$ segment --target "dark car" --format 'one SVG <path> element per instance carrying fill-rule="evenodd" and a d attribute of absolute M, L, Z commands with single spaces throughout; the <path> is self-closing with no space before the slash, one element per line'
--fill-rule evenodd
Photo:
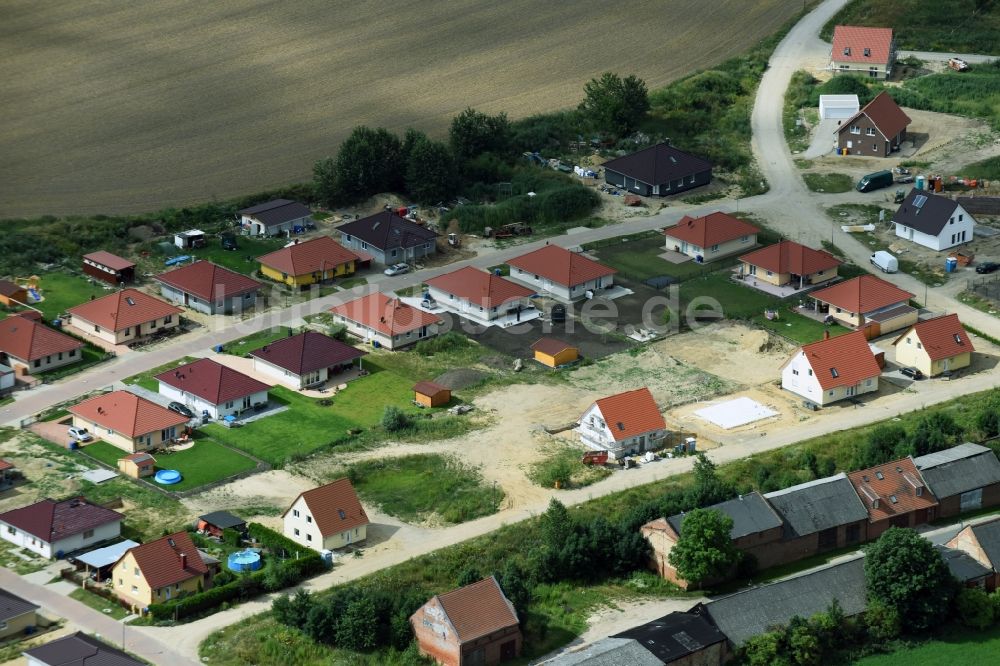
<path fill-rule="evenodd" d="M 1000 269 L 1000 263 L 994 262 L 982 262 L 977 265 L 975 269 L 977 273 L 982 274 L 986 274 L 994 272 Z"/>
<path fill-rule="evenodd" d="M 566 321 L 566 307 L 560 303 L 552 306 L 550 313 L 550 318 L 553 323 L 561 323 Z"/>
<path fill-rule="evenodd" d="M 168 406 L 169 410 L 176 412 L 188 418 L 193 418 L 194 414 L 188 407 L 181 403 L 177 402 L 171 402 Z"/>
<path fill-rule="evenodd" d="M 924 376 L 921 370 L 913 367 L 904 367 L 899 370 L 904 376 L 909 377 L 915 380 L 921 380 Z"/>

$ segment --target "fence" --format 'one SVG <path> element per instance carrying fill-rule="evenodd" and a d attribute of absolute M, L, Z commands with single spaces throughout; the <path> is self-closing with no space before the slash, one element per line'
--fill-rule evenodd
<path fill-rule="evenodd" d="M 1000 274 L 978 278 L 967 279 L 967 291 L 995 302 L 1000 302 Z"/>

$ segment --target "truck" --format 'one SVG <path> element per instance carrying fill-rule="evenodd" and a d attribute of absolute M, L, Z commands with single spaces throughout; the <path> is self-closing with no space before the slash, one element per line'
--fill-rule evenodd
<path fill-rule="evenodd" d="M 870 260 L 871 264 L 877 267 L 885 273 L 894 273 L 898 271 L 898 260 L 890 253 L 886 251 L 877 251 L 871 255 Z"/>
<path fill-rule="evenodd" d="M 885 187 L 891 186 L 894 181 L 893 173 L 888 170 L 883 170 L 863 176 L 858 182 L 856 186 L 857 191 L 862 192 L 870 192 Z"/>

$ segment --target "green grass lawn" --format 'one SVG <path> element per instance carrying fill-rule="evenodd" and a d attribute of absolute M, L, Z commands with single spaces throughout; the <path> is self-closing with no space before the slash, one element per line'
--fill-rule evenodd
<path fill-rule="evenodd" d="M 1000 653 L 1000 626 L 995 626 L 982 630 L 975 630 L 948 626 L 944 638 L 929 641 L 914 647 L 905 648 L 886 654 L 870 656 L 855 662 L 859 666 L 937 666 L 941 664 L 984 664 L 995 663 Z"/>
<path fill-rule="evenodd" d="M 803 179 L 810 190 L 814 192 L 835 193 L 841 193 L 851 191 L 854 187 L 854 181 L 851 176 L 845 174 L 835 173 L 804 173 Z"/>
<path fill-rule="evenodd" d="M 989 158 L 969 165 L 959 171 L 965 177 L 971 178 L 995 180 L 1000 179 L 1000 156 Z"/>
<path fill-rule="evenodd" d="M 763 314 L 754 316 L 752 321 L 765 329 L 791 339 L 801 344 L 805 344 L 822 339 L 824 332 L 828 331 L 832 337 L 848 333 L 848 329 L 838 325 L 828 325 L 797 313 L 784 309 L 779 312 L 779 320 L 768 320 Z"/>
<path fill-rule="evenodd" d="M 260 239 L 237 236 L 238 249 L 230 251 L 222 249 L 220 239 L 212 237 L 208 238 L 206 247 L 189 250 L 182 250 L 178 249 L 177 254 L 188 254 L 217 264 L 237 272 L 252 275 L 258 270 L 259 264 L 255 261 L 258 257 L 283 247 L 287 241 L 286 239 Z"/>
<path fill-rule="evenodd" d="M 47 321 L 57 318 L 70 308 L 94 298 L 98 298 L 112 292 L 104 289 L 105 283 L 97 281 L 91 284 L 87 278 L 61 271 L 40 274 L 39 286 L 42 291 L 43 300 L 34 306 L 42 311 Z"/>
<path fill-rule="evenodd" d="M 644 235 L 640 237 L 625 237 L 622 242 L 604 245 L 595 251 L 599 261 L 618 270 L 622 277 L 637 281 L 644 281 L 651 278 L 668 275 L 679 281 L 701 276 L 730 267 L 735 264 L 735 257 L 706 264 L 689 261 L 679 264 L 674 264 L 663 259 L 659 256 L 666 251 L 664 236 L 658 232 L 653 235 Z"/>
<path fill-rule="evenodd" d="M 177 360 L 142 373 L 137 374 L 126 378 L 121 381 L 126 384 L 134 384 L 148 389 L 155 392 L 159 391 L 159 383 L 154 377 L 161 373 L 174 368 L 178 366 L 198 360 L 196 357 L 185 356 Z"/>
<path fill-rule="evenodd" d="M 721 306 L 725 319 L 748 319 L 758 315 L 763 315 L 765 308 L 781 308 L 783 300 L 752 288 L 736 283 L 727 271 L 689 280 L 681 284 L 680 291 L 681 304 L 685 311 L 695 298 L 712 299 Z M 698 310 L 703 309 L 703 304 L 698 302 Z"/>
<path fill-rule="evenodd" d="M 105 598 L 95 593 L 89 591 L 82 588 L 78 588 L 69 594 L 69 597 L 81 602 L 106 616 L 116 620 L 120 620 L 127 616 L 129 612 L 116 602 Z M 110 609 L 111 613 L 104 613 L 105 609 Z"/>
<path fill-rule="evenodd" d="M 225 353 L 242 356 L 265 345 L 293 334 L 292 329 L 284 326 L 275 326 L 275 327 L 264 329 L 228 343 L 224 347 Z"/>

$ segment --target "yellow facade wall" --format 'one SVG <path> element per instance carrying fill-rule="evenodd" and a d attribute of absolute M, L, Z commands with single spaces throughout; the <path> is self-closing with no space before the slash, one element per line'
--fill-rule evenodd
<path fill-rule="evenodd" d="M 132 553 L 128 553 L 113 569 L 112 576 L 112 582 L 116 595 L 131 606 L 135 612 L 139 612 L 153 603 L 162 603 L 168 600 L 165 589 L 153 590 L 146 581 L 142 571 L 137 569 L 136 563 Z M 169 599 L 177 598 L 178 594 L 183 591 L 194 593 L 198 592 L 198 586 L 202 579 L 202 575 L 196 575 L 175 585 L 170 585 L 170 594 Z"/>
<path fill-rule="evenodd" d="M 262 274 L 269 279 L 295 287 L 301 287 L 310 285 L 324 280 L 351 275 L 355 272 L 356 266 L 353 260 L 352 261 L 324 270 L 322 277 L 318 273 L 307 273 L 296 276 L 285 274 L 273 268 L 262 264 L 260 268 Z"/>
<path fill-rule="evenodd" d="M 568 348 L 554 355 L 550 355 L 539 351 L 535 351 L 535 360 L 549 367 L 557 367 L 575 361 L 579 358 L 577 348 Z"/>
<path fill-rule="evenodd" d="M 926 376 L 931 377 L 939 375 L 946 371 L 952 371 L 967 367 L 971 364 L 971 352 L 965 352 L 949 358 L 932 361 L 925 349 L 917 347 L 917 337 L 911 333 L 907 336 L 912 340 L 907 344 L 907 337 L 902 338 L 895 346 L 896 350 L 896 362 L 901 365 L 918 368 Z"/>
<path fill-rule="evenodd" d="M 37 625 L 37 616 L 35 612 L 30 612 L 7 620 L 4 624 L 4 628 L 0 630 L 0 640 L 24 634 L 25 630 L 29 627 Z"/>

